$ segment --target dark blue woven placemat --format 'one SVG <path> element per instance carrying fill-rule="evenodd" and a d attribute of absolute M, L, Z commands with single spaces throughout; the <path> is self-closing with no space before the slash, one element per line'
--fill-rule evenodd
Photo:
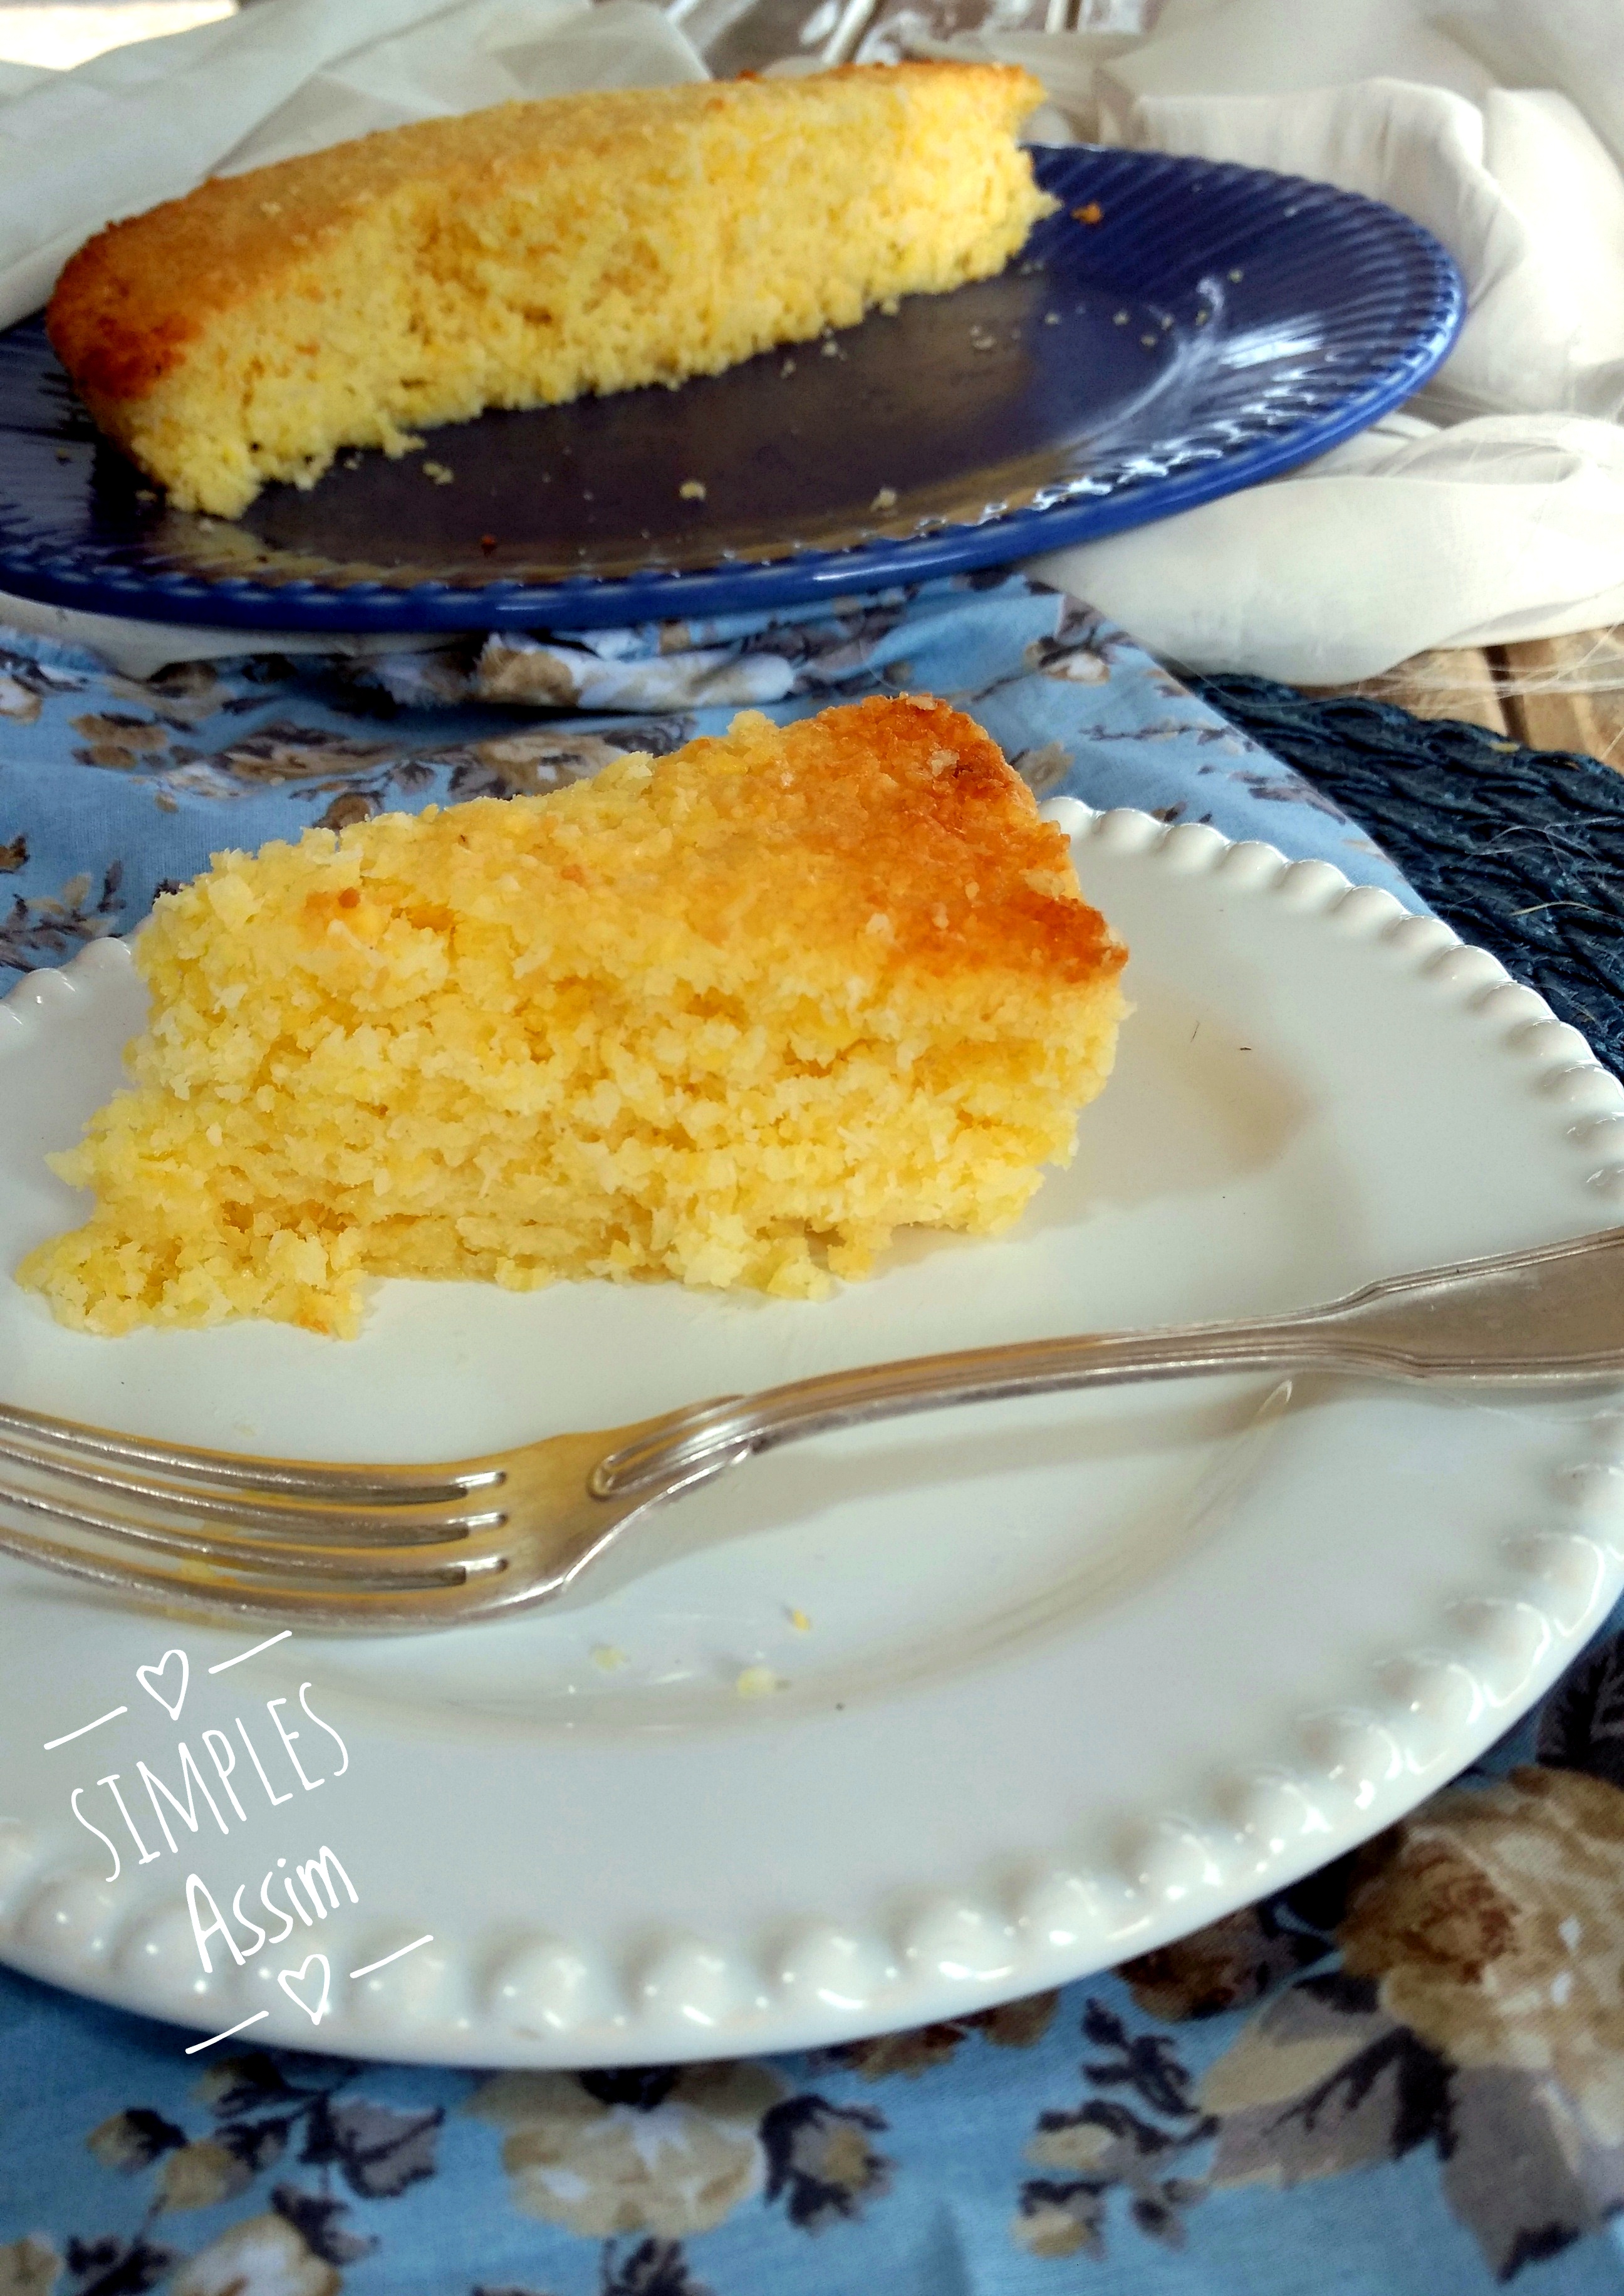
<path fill-rule="evenodd" d="M 1582 1029 L 1603 1063 L 1624 1077 L 1624 775 L 1579 753 L 1533 750 L 1464 723 L 1420 721 L 1396 706 L 1363 698 L 1312 699 L 1263 679 L 1227 675 L 1193 682 L 1203 699 L 1319 785 L 1379 840 L 1428 904 L 1467 939 L 1490 950 L 1516 978 L 1538 989 L 1562 1019 Z"/>

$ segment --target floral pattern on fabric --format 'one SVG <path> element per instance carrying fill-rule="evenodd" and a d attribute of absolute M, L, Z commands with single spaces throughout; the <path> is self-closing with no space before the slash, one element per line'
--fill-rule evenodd
<path fill-rule="evenodd" d="M 505 2130 L 501 2156 L 513 2207 L 593 2238 L 646 2231 L 674 2237 L 709 2229 L 762 2187 L 767 2172 L 760 2123 L 784 2095 L 783 2083 L 765 2065 L 737 2063 L 575 2074 L 520 2070 L 494 2075 L 470 2100 L 468 2111 Z"/>
<path fill-rule="evenodd" d="M 1084 2102 L 1040 2113 L 1027 2157 L 1053 2174 L 1024 2182 L 1013 2233 L 1034 2255 L 1105 2254 L 1112 2194 L 1122 2190 L 1135 2229 L 1171 2247 L 1185 2243 L 1187 2211 L 1215 2193 L 1256 2187 L 1277 2193 L 1425 2152 L 1436 2164 L 1441 2194 L 1498 2283 L 1602 2230 L 1624 2205 L 1624 1792 L 1603 1773 L 1617 1769 L 1624 1715 L 1624 1635 L 1613 1635 L 1574 1670 L 1541 1715 L 1538 1748 L 1562 1766 L 1519 1765 L 1494 1781 L 1447 1790 L 1363 1851 L 1275 1904 L 1248 1908 L 1120 1971 L 1138 2008 L 1163 2022 L 1217 2019 L 1262 1997 L 1267 2003 L 1195 2077 L 1166 2036 L 1130 2030 L 1099 1997 L 1087 1999 L 1081 2029 L 1097 2054 L 1083 2063 Z"/>

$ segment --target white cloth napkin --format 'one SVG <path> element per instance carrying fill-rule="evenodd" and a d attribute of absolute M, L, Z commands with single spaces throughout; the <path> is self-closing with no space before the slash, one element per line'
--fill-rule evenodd
<path fill-rule="evenodd" d="M 1167 0 L 1145 40 L 1031 34 L 987 45 L 1038 71 L 1079 134 L 1109 143 L 1243 162 L 1317 177 L 1390 202 L 1435 232 L 1458 259 L 1469 285 L 1470 317 L 1447 366 L 1403 414 L 1291 476 L 1144 529 L 1050 555 L 1038 570 L 1088 597 L 1162 655 L 1195 668 L 1246 670 L 1300 684 L 1342 684 L 1376 674 L 1417 651 L 1560 635 L 1624 618 L 1624 0 L 1490 0 L 1452 7 L 1404 0 Z"/>

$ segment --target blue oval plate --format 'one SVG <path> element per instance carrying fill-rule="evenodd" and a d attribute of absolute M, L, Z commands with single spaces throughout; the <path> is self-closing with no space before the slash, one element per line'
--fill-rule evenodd
<path fill-rule="evenodd" d="M 173 512 L 88 422 L 35 318 L 0 335 L 0 589 L 96 611 L 217 625 L 349 631 L 595 626 L 763 609 L 997 564 L 1149 521 L 1287 470 L 1357 431 L 1415 391 L 1447 355 L 1464 315 L 1462 281 L 1439 242 L 1397 211 L 1321 184 L 1164 155 L 1083 148 L 1036 152 L 1038 179 L 1061 203 L 1001 276 L 939 297 L 918 296 L 821 342 L 760 356 L 718 376 L 523 413 L 497 412 L 433 432 L 421 455 L 348 455 L 309 492 L 273 485 L 236 523 Z"/>

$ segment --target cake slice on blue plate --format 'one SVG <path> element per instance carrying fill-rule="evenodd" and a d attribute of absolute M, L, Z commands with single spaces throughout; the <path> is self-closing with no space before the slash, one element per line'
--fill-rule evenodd
<path fill-rule="evenodd" d="M 345 446 L 405 452 L 420 427 L 718 372 L 767 348 L 857 323 L 870 307 L 906 293 L 941 291 L 999 271 L 1054 202 L 1039 191 L 1014 131 L 1044 94 L 1039 82 L 1013 66 L 928 62 L 845 69 L 817 76 L 576 94 L 401 127 L 204 186 L 99 234 L 67 264 L 46 315 L 50 339 L 94 420 L 182 508 L 237 517 L 268 479 L 311 485 Z"/>

